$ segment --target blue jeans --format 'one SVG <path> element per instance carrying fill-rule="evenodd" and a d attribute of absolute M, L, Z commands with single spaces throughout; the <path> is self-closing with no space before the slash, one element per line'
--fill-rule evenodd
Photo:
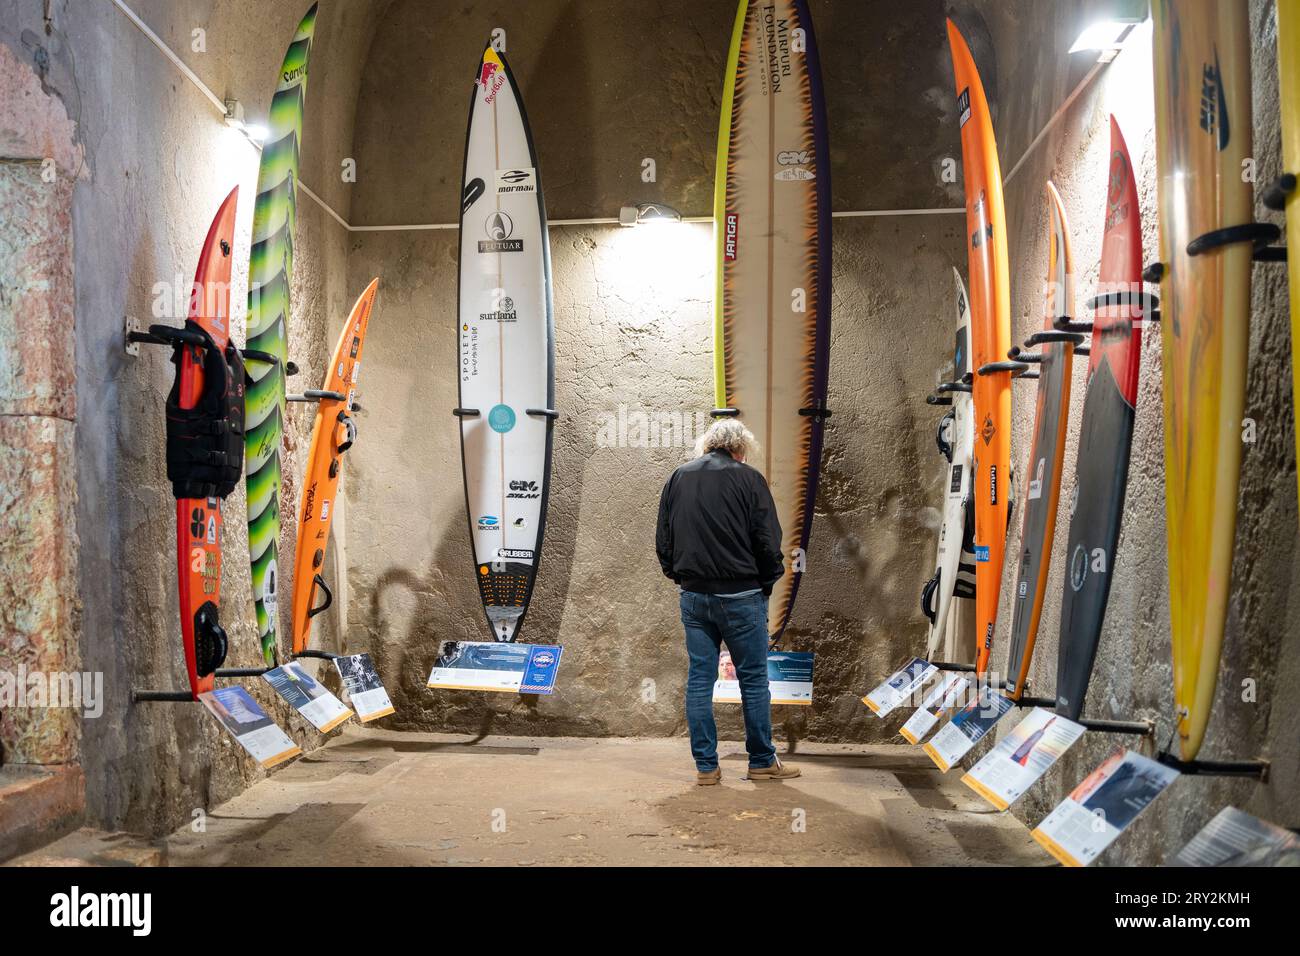
<path fill-rule="evenodd" d="M 686 715 L 692 753 L 699 771 L 707 772 L 718 768 L 716 725 L 713 712 L 712 691 L 717 678 L 721 645 L 725 643 L 734 663 L 741 691 L 749 766 L 753 768 L 770 767 L 776 759 L 771 730 L 771 702 L 767 666 L 768 639 L 767 616 L 767 597 L 760 593 L 745 597 L 727 597 L 684 591 L 680 594 L 680 609 L 689 661 L 686 695 Z"/>

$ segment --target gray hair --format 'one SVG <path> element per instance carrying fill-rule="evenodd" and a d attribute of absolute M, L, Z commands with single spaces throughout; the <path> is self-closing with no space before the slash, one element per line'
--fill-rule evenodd
<path fill-rule="evenodd" d="M 724 418 L 714 422 L 696 442 L 695 453 L 697 458 L 720 449 L 735 458 L 750 458 L 757 452 L 758 446 L 755 436 L 738 418 Z"/>

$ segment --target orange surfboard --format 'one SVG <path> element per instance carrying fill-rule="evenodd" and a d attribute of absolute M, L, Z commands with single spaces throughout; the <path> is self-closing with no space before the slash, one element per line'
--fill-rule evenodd
<path fill-rule="evenodd" d="M 328 607 L 332 599 L 321 575 L 341 469 L 341 455 L 349 449 L 355 436 L 355 428 L 349 413 L 354 410 L 354 396 L 363 345 L 378 286 L 378 278 L 372 280 L 355 304 L 341 335 L 323 384 L 314 425 L 300 504 L 293 587 L 292 648 L 296 656 L 307 649 L 312 618 Z M 326 602 L 316 606 L 315 597 L 318 588 L 325 592 Z"/>
<path fill-rule="evenodd" d="M 947 28 L 954 67 L 961 138 L 966 202 L 970 308 L 972 317 L 972 368 L 976 370 L 973 386 L 975 421 L 974 477 L 976 574 L 977 672 L 982 675 L 987 668 L 996 621 L 1008 522 L 1011 393 L 1010 386 L 1012 364 L 1005 359 L 1010 347 L 1010 314 L 1006 231 L 1000 167 L 987 101 L 971 53 L 956 26 L 948 19 Z M 978 370 L 990 364 L 1002 367 L 979 374 Z"/>

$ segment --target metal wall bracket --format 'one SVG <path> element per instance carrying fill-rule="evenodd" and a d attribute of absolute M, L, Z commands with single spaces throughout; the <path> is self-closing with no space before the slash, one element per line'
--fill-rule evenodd
<path fill-rule="evenodd" d="M 1261 782 L 1267 781 L 1270 767 L 1269 761 L 1261 759 L 1242 761 L 1203 761 L 1199 760 L 1183 761 L 1167 751 L 1157 754 L 1157 761 L 1186 775 L 1200 776 L 1244 777 L 1257 779 Z"/>
<path fill-rule="evenodd" d="M 132 703 L 157 702 L 182 702 L 191 703 L 196 701 L 191 692 L 185 691 L 132 690 L 131 695 Z"/>

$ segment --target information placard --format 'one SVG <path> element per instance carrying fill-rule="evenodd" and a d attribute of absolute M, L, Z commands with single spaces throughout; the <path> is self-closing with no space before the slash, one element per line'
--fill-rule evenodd
<path fill-rule="evenodd" d="M 262 767 L 269 768 L 299 755 L 302 751 L 293 741 L 264 711 L 245 689 L 239 686 L 225 686 L 199 695 L 199 699 L 222 726 Z"/>
<path fill-rule="evenodd" d="M 900 734 L 913 745 L 917 744 L 927 736 L 943 716 L 955 707 L 965 703 L 965 696 L 971 685 L 970 679 L 959 673 L 950 673 L 945 676 L 929 691 L 921 706 L 908 720 L 900 730 Z"/>
<path fill-rule="evenodd" d="M 1251 867 L 1300 866 L 1300 837 L 1290 831 L 1229 806 L 1221 810 L 1172 860 L 1169 865 L 1183 867 Z"/>
<path fill-rule="evenodd" d="M 1083 735 L 1085 727 L 1045 709 L 1036 707 L 962 777 L 962 781 L 999 810 L 1005 810 L 1022 795 Z"/>
<path fill-rule="evenodd" d="M 427 682 L 429 688 L 511 693 L 552 694 L 563 650 L 561 646 L 498 642 L 444 641 Z"/>
<path fill-rule="evenodd" d="M 394 708 L 369 653 L 334 658 L 334 664 L 340 676 L 352 707 L 362 722 L 369 722 L 395 712 Z"/>
<path fill-rule="evenodd" d="M 941 771 L 945 773 L 953 766 L 1008 713 L 1013 709 L 1013 702 L 997 691 L 984 684 L 975 699 L 960 709 L 923 749 Z"/>
<path fill-rule="evenodd" d="M 1180 775 L 1175 770 L 1120 746 L 1086 778 L 1030 834 L 1059 861 L 1068 866 L 1085 866 L 1094 861 L 1133 821 L 1154 800 Z"/>
<path fill-rule="evenodd" d="M 878 716 L 883 718 L 898 706 L 911 698 L 912 694 L 926 683 L 939 669 L 920 657 L 914 657 L 863 698 L 862 702 Z"/>
<path fill-rule="evenodd" d="M 769 652 L 767 663 L 771 704 L 811 706 L 813 695 L 814 654 L 810 652 Z M 721 703 L 740 703 L 742 699 L 734 665 L 729 652 L 724 646 L 720 655 L 718 676 L 713 689 L 713 701 Z"/>
<path fill-rule="evenodd" d="M 264 673 L 263 677 L 285 701 L 291 705 L 319 731 L 323 733 L 330 731 L 352 716 L 353 712 L 341 703 L 338 698 L 308 673 L 298 661 L 292 661 Z"/>

